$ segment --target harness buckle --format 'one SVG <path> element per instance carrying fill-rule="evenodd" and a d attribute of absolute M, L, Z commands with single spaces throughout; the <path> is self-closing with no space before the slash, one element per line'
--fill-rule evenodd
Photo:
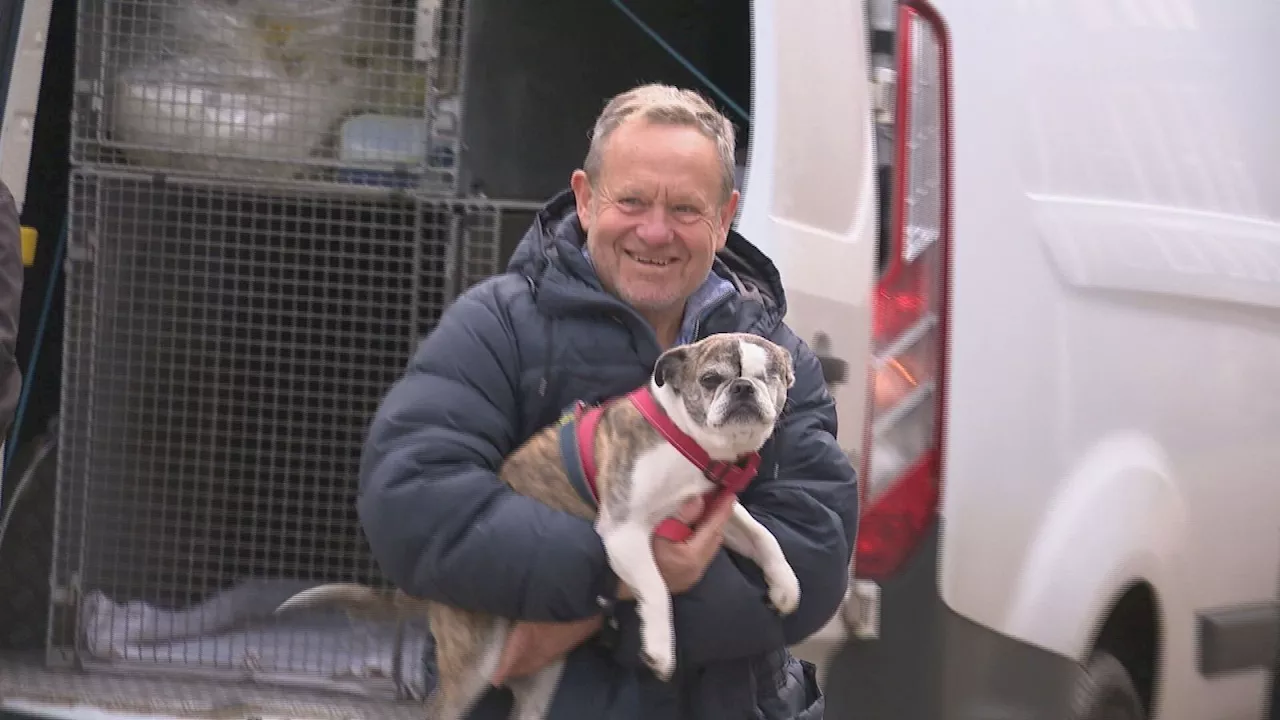
<path fill-rule="evenodd" d="M 717 462 L 709 465 L 704 472 L 704 476 L 716 485 L 724 485 L 728 476 L 738 468 L 728 463 L 721 462 Z"/>

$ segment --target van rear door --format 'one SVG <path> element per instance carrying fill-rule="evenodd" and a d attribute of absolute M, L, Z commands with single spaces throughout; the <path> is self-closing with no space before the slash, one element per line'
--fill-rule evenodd
<path fill-rule="evenodd" d="M 45 47 L 52 4 L 52 0 L 8 0 L 0 4 L 0 178 L 10 189 L 20 209 L 24 202 L 36 110 L 43 69 Z"/>
<path fill-rule="evenodd" d="M 738 230 L 772 258 L 782 274 L 788 300 L 787 322 L 823 359 L 839 412 L 839 442 L 858 467 L 866 415 L 873 287 L 877 276 L 878 201 L 866 16 L 863 3 L 829 2 L 811 3 L 804 13 L 783 10 L 782 0 L 756 0 L 752 6 L 752 130 Z M 837 615 L 825 629 L 795 649 L 798 654 L 820 665 L 844 635 Z"/>
<path fill-rule="evenodd" d="M 783 12 L 781 0 L 757 0 L 753 4 L 752 130 L 738 230 L 772 258 L 781 272 L 788 299 L 787 323 L 823 357 L 845 361 L 847 372 L 831 379 L 840 415 L 839 442 L 852 454 L 860 450 L 867 389 L 866 365 L 869 349 L 872 289 L 876 276 L 877 204 L 874 147 L 865 14 L 861 3 L 815 2 L 805 13 Z"/>

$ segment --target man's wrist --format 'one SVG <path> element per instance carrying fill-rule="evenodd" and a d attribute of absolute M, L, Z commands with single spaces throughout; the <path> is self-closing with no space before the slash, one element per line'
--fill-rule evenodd
<path fill-rule="evenodd" d="M 620 624 L 616 615 L 617 603 L 633 599 L 629 587 L 618 579 L 609 598 L 604 593 L 597 597 L 597 603 L 601 610 L 601 621 L 597 635 L 597 641 L 602 645 L 611 650 L 616 648 L 620 637 Z"/>
<path fill-rule="evenodd" d="M 626 583 L 619 579 L 615 595 L 616 601 L 630 601 L 635 599 L 630 587 Z"/>

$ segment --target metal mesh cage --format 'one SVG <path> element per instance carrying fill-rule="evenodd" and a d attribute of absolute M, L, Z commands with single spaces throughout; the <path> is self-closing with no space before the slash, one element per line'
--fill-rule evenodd
<path fill-rule="evenodd" d="M 128 172 L 80 170 L 72 175 L 51 656 L 55 661 L 277 674 L 376 676 L 388 672 L 382 657 L 393 645 L 384 628 L 329 627 L 312 617 L 301 628 L 269 615 L 291 593 L 320 581 L 383 583 L 366 548 L 353 510 L 359 457 L 369 419 L 420 339 L 459 290 L 497 272 L 500 209 L 492 203 L 345 189 L 175 178 Z"/>
<path fill-rule="evenodd" d="M 460 98 L 463 85 L 463 0 L 80 0 L 72 155 L 77 164 L 107 164 L 221 177 L 306 180 L 433 189 L 454 187 L 459 150 Z"/>

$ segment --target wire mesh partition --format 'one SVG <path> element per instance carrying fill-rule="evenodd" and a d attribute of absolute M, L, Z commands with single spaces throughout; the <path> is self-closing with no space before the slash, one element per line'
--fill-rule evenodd
<path fill-rule="evenodd" d="M 458 156 L 462 75 L 463 0 L 79 0 L 73 159 L 79 164 L 122 164 L 151 170 L 266 179 L 297 179 L 435 189 L 453 187 Z"/>
<path fill-rule="evenodd" d="M 422 336 L 460 289 L 497 272 L 500 208 L 489 203 L 343 188 L 165 178 L 139 173 L 79 169 L 72 178 L 57 520 L 50 657 L 54 662 L 221 672 L 260 677 L 309 675 L 329 681 L 391 675 L 394 627 L 353 627 L 345 617 L 272 618 L 271 610 L 301 588 L 328 581 L 383 583 L 367 550 L 353 510 L 359 457 L 369 419 Z"/>

